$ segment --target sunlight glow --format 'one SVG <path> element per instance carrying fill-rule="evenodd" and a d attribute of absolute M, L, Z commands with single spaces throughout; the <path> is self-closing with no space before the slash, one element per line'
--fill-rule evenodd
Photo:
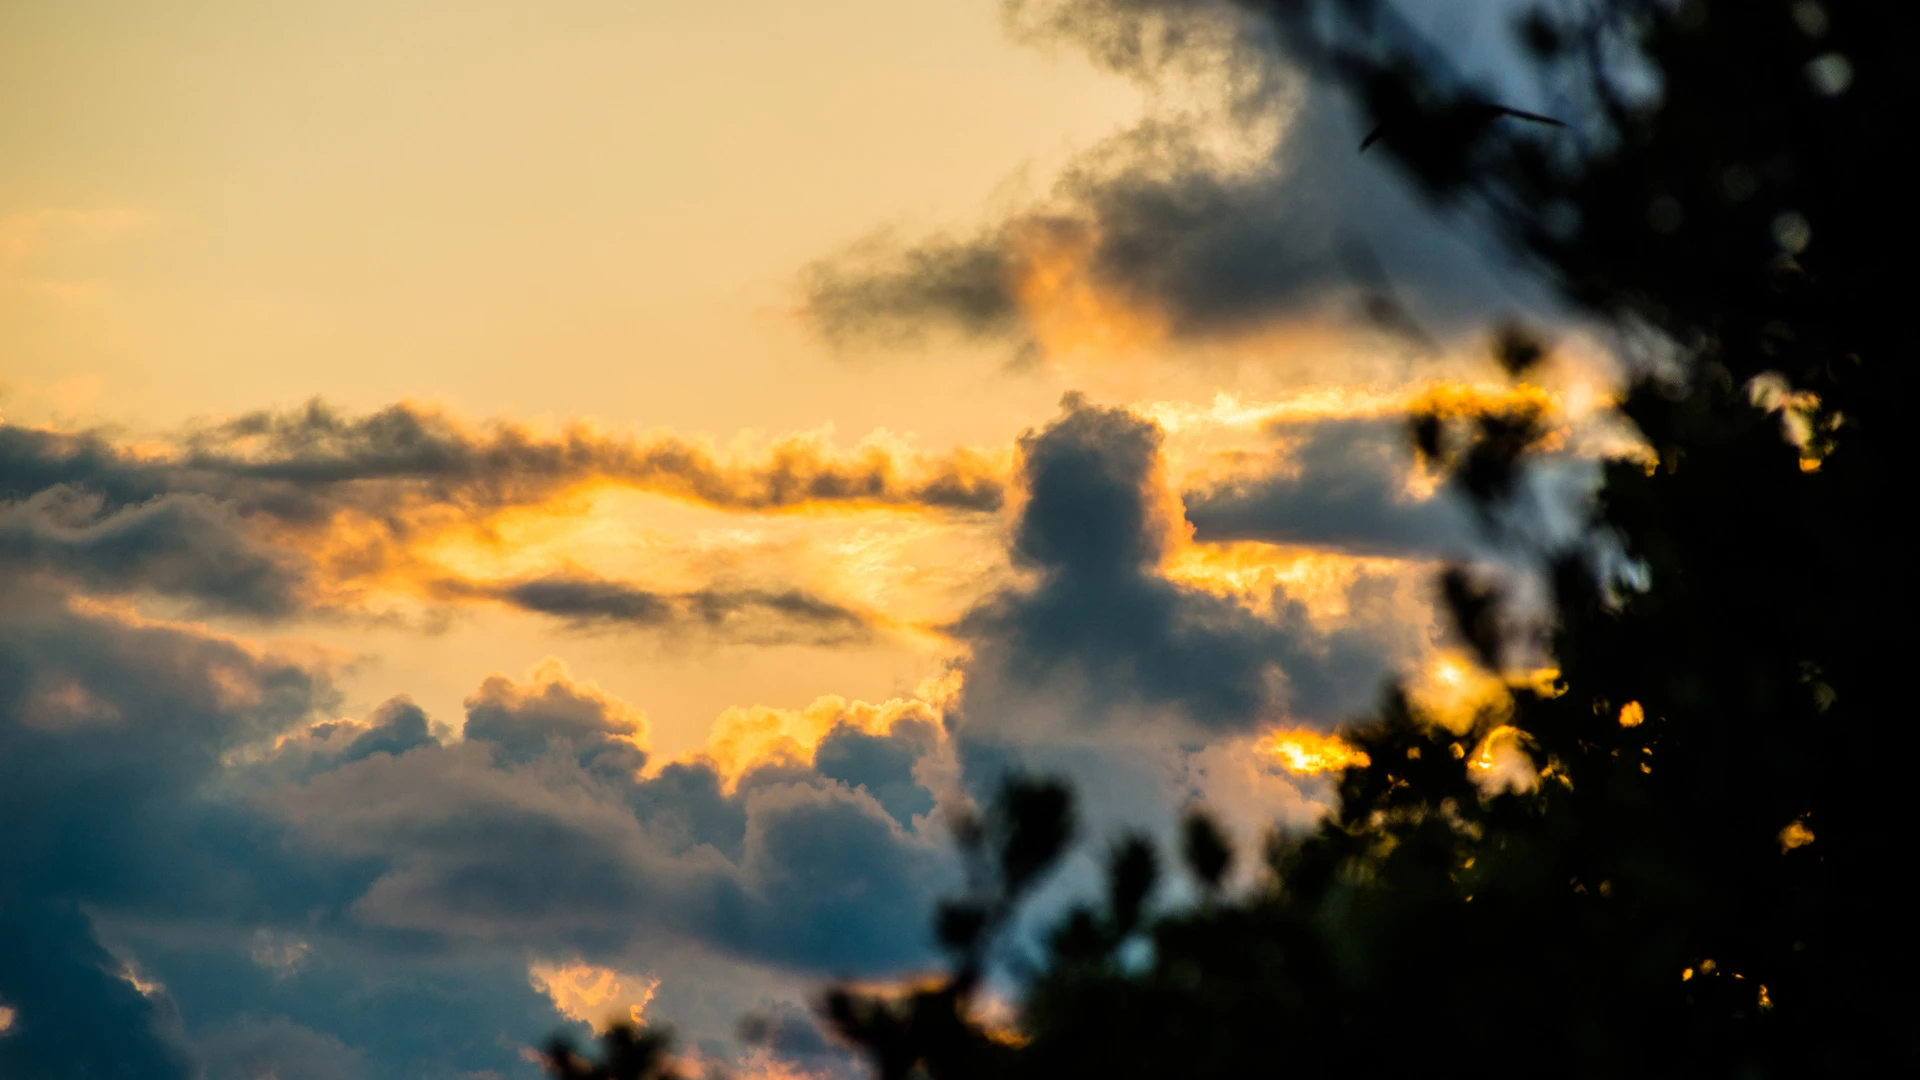
<path fill-rule="evenodd" d="M 1246 541 L 1223 544 L 1182 544 L 1169 551 L 1161 572 L 1182 585 L 1235 599 L 1260 614 L 1272 614 L 1276 590 L 1283 590 L 1285 599 L 1300 602 L 1315 621 L 1339 619 L 1351 615 L 1350 600 L 1355 585 L 1369 578 L 1390 578 L 1425 572 L 1425 564 L 1410 560 L 1372 556 L 1359 556 L 1295 546 Z"/>
<path fill-rule="evenodd" d="M 1311 775 L 1369 764 L 1369 756 L 1338 737 L 1308 730 L 1289 730 L 1270 734 L 1261 745 L 1262 750 L 1273 756 L 1286 771 L 1298 775 Z"/>
<path fill-rule="evenodd" d="M 1780 830 L 1777 837 L 1783 853 L 1811 844 L 1815 841 L 1815 833 L 1801 820 L 1795 820 Z"/>
<path fill-rule="evenodd" d="M 1013 291 L 1039 346 L 1050 358 L 1081 353 L 1124 354 L 1155 343 L 1168 336 L 1164 319 L 1116 295 L 1095 277 L 1092 262 L 1098 239 L 1091 226 L 1077 222 L 1051 221 L 1033 223 L 1021 230 L 1016 242 L 1018 267 Z"/>

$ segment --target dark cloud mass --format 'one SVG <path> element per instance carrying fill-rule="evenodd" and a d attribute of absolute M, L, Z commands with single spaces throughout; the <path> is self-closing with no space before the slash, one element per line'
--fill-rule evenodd
<path fill-rule="evenodd" d="M 644 778 L 643 720 L 613 700 L 549 668 L 524 684 L 496 676 L 468 700 L 467 741 L 347 764 L 274 796 L 274 804 L 311 846 L 338 857 L 375 859 L 385 869 L 354 905 L 355 916 L 377 927 L 484 942 L 512 941 L 549 951 L 607 952 L 667 940 L 695 940 L 729 956 L 809 970 L 882 970 L 925 955 L 921 921 L 947 872 L 939 844 L 892 818 L 863 780 L 852 787 L 819 769 L 784 765 L 749 770 L 730 791 L 706 765 L 680 763 Z M 917 759 L 932 749 L 924 729 L 877 738 L 879 760 Z M 882 768 L 874 778 L 894 800 L 909 798 Z"/>
<path fill-rule="evenodd" d="M 300 559 L 249 539 L 233 512 L 212 498 L 197 494 L 167 495 L 108 511 L 105 498 L 62 485 L 41 490 L 16 503 L 0 503 L 0 573 L 48 572 L 66 578 L 87 591 L 147 591 L 199 599 L 216 608 L 260 616 L 282 615 L 299 608 L 307 574 Z"/>
<path fill-rule="evenodd" d="M 804 439 L 775 443 L 759 461 L 727 462 L 699 443 L 670 434 L 627 439 L 577 424 L 549 437 L 504 422 L 479 430 L 464 427 L 445 414 L 410 405 L 396 405 L 363 417 L 347 417 L 318 402 L 294 412 L 257 412 L 190 435 L 187 467 L 291 493 L 340 492 L 346 485 L 393 482 L 417 485 L 431 501 L 461 505 L 495 506 L 535 501 L 574 483 L 603 480 L 679 496 L 727 509 L 776 510 L 818 502 L 864 502 L 984 512 L 998 506 L 999 486 L 967 456 L 902 462 L 877 447 L 838 456 Z"/>
<path fill-rule="evenodd" d="M 1369 699 L 1388 659 L 1378 638 L 1358 630 L 1319 630 L 1298 603 L 1276 594 L 1273 618 L 1259 616 L 1234 601 L 1182 586 L 1160 575 L 1158 564 L 1176 512 L 1159 487 L 1159 430 L 1124 410 L 1098 408 L 1070 395 L 1062 420 L 1022 440 L 1028 500 L 1015 532 L 1015 556 L 1040 575 L 1036 585 L 997 596 L 970 615 L 961 628 L 977 651 L 969 688 L 969 718 L 975 717 L 975 681 L 1039 685 L 1061 675 L 1081 681 L 1087 716 L 1101 716 L 1109 706 L 1128 702 L 1174 709 L 1202 729 L 1243 730 L 1290 715 L 1330 722 Z"/>
<path fill-rule="evenodd" d="M 25 1080 L 82 1075 L 168 1078 L 194 1076 L 164 989 L 140 989 L 126 974 L 129 965 L 104 947 L 91 924 L 99 912 L 137 908 L 154 917 L 190 912 L 198 919 L 247 922 L 291 915 L 290 904 L 323 906 L 351 882 L 351 873 L 327 863 L 297 864 L 287 860 L 270 825 L 206 794 L 225 753 L 281 732 L 335 701 L 324 673 L 299 661 L 225 638 L 78 609 L 20 580 L 0 577 L 0 822 L 0 1001 L 15 1010 L 14 1030 L 0 1038 L 0 1074 Z"/>
<path fill-rule="evenodd" d="M 937 750 L 938 731 L 914 721 L 892 734 L 833 724 L 821 767 L 785 762 L 751 769 L 730 784 L 705 762 L 676 762 L 647 778 L 646 721 L 638 712 L 551 665 L 527 681 L 489 678 L 467 702 L 466 739 L 458 742 L 404 697 L 345 721 L 324 666 L 195 629 L 68 603 L 29 579 L 0 582 L 0 858 L 0 1001 L 15 1018 L 0 1040 L 0 1074 L 32 1080 L 76 1074 L 154 1078 L 213 1076 L 448 1076 L 487 1069 L 523 1076 L 516 1046 L 561 1022 L 526 982 L 527 956 L 584 957 L 650 966 L 643 957 L 666 947 L 699 949 L 748 971 L 879 972 L 926 961 L 925 917 L 952 874 L 941 838 L 914 822 L 933 797 L 913 784 L 918 761 Z M 397 1030 L 394 1015 L 436 1019 L 428 1029 Z M 740 1011 L 761 993 L 739 975 Z"/>
<path fill-rule="evenodd" d="M 549 435 L 504 422 L 475 427 L 431 408 L 401 403 L 367 415 L 351 417 L 317 400 L 298 410 L 254 413 L 192 429 L 168 441 L 159 452 L 134 452 L 107 432 L 62 432 L 0 423 L 0 501 L 14 502 L 63 486 L 99 499 L 101 511 L 112 512 L 172 494 L 205 494 L 246 517 L 263 516 L 292 524 L 319 524 L 349 510 L 404 530 L 406 511 L 428 505 L 478 512 L 536 503 L 584 483 L 604 482 L 667 494 L 734 511 L 778 511 L 822 502 L 919 507 L 958 513 L 990 512 L 1000 505 L 1000 483 L 987 463 L 964 451 L 945 456 L 910 454 L 872 445 L 841 453 L 807 437 L 776 441 L 756 457 L 728 458 L 697 441 L 673 434 L 625 436 L 578 424 Z"/>

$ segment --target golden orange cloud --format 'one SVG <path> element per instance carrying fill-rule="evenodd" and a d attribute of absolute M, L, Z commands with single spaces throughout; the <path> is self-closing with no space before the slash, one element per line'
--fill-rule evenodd
<path fill-rule="evenodd" d="M 915 721 L 927 724 L 937 736 L 944 732 L 941 715 L 946 704 L 958 694 L 960 673 L 957 668 L 945 675 L 923 682 L 914 696 L 873 703 L 826 695 L 799 709 L 784 709 L 761 705 L 729 708 L 715 720 L 705 745 L 680 759 L 705 764 L 715 769 L 729 791 L 752 769 L 767 765 L 810 767 L 820 742 L 837 727 L 849 726 L 870 735 L 887 735 L 900 722 Z"/>
<path fill-rule="evenodd" d="M 536 962 L 529 965 L 528 979 L 533 988 L 547 996 L 557 1011 L 570 1019 L 588 1024 L 596 1034 L 603 1033 L 618 1023 L 644 1024 L 644 1009 L 657 991 L 659 980 L 651 976 L 626 973 L 576 960 L 558 963 Z"/>
<path fill-rule="evenodd" d="M 1353 766 L 1365 766 L 1370 761 L 1366 754 L 1337 736 L 1304 729 L 1270 731 L 1258 744 L 1260 750 L 1291 774 L 1305 776 L 1340 770 Z"/>

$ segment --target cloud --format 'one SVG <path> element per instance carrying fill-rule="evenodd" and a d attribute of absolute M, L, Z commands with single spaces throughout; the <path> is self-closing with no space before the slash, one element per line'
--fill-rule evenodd
<path fill-rule="evenodd" d="M 1447 492 L 1413 491 L 1414 466 L 1404 419 L 1326 420 L 1276 426 L 1271 430 L 1284 449 L 1280 457 L 1261 472 L 1187 492 L 1183 501 L 1197 541 L 1205 543 L 1244 541 L 1304 545 L 1352 553 L 1434 559 L 1460 555 L 1481 546 L 1468 508 Z"/>
<path fill-rule="evenodd" d="M 1374 680 L 1390 660 L 1384 645 L 1361 629 L 1320 630 L 1301 605 L 1276 588 L 1266 617 L 1235 601 L 1172 581 L 1161 572 L 1162 559 L 1185 526 L 1160 474 L 1161 433 L 1153 424 L 1123 410 L 1098 408 L 1070 395 L 1058 422 L 1022 439 L 1027 499 L 1014 532 L 1015 557 L 1038 577 L 1034 584 L 991 597 L 963 621 L 959 632 L 974 648 L 965 708 L 970 724 L 989 723 L 995 707 L 980 708 L 982 693 L 995 700 L 1048 686 L 1072 686 L 1080 724 L 1102 724 L 1131 709 L 1180 718 L 1200 731 L 1244 731 L 1291 714 L 1329 724 L 1371 697 Z"/>
<path fill-rule="evenodd" d="M 551 998 L 556 1009 L 570 1019 L 586 1024 L 598 1034 L 619 1022 L 644 1023 L 646 1007 L 658 990 L 659 980 L 650 976 L 619 972 L 610 968 L 571 961 L 564 963 L 537 963 L 529 967 L 528 979 L 534 987 Z"/>
<path fill-rule="evenodd" d="M 123 1076 L 170 1080 L 189 1080 L 194 1074 L 188 1054 L 164 1035 L 165 1007 L 120 975 L 118 962 L 96 941 L 87 920 L 72 902 L 12 895 L 19 884 L 0 894 L 0 952 L 7 960 L 0 968 L 0 998 L 11 1011 L 11 1023 L 0 1034 L 0 1074 L 20 1080 L 59 1080 L 78 1075 Z M 9 814 L 10 831 L 19 821 Z"/>
<path fill-rule="evenodd" d="M 367 1074 L 365 1054 L 334 1037 L 303 1026 L 283 1017 L 262 1018 L 246 1015 L 211 1032 L 196 1041 L 194 1049 L 206 1067 L 205 1080 L 359 1080 Z"/>
<path fill-rule="evenodd" d="M 881 235 L 813 264 L 801 277 L 806 309 L 818 330 L 835 343 L 909 344 L 932 330 L 1018 342 L 1051 354 L 1236 337 L 1287 321 L 1353 321 L 1387 331 L 1418 351 L 1477 325 L 1487 313 L 1539 306 L 1544 299 L 1492 259 L 1472 228 L 1417 200 L 1377 156 L 1356 153 L 1364 128 L 1343 96 L 1313 84 L 1293 67 L 1268 21 L 1242 5 L 1201 0 L 1040 0 L 1007 6 L 1016 35 L 1042 43 L 1067 42 L 1151 91 L 1148 118 L 1076 158 L 1045 197 L 965 235 L 941 234 L 907 242 Z"/>
<path fill-rule="evenodd" d="M 0 815 L 0 948 L 20 961 L 0 968 L 0 1002 L 14 1012 L 0 1049 L 7 1076 L 63 1076 L 75 1045 L 143 1076 L 393 1076 L 507 1067 L 521 1044 L 559 1022 L 525 979 L 530 954 L 628 971 L 653 969 L 644 958 L 692 950 L 722 963 L 713 979 L 736 980 L 741 1009 L 772 986 L 829 973 L 876 973 L 927 962 L 930 905 L 955 882 L 944 838 L 928 821 L 934 794 L 913 785 L 944 739 L 927 705 L 831 701 L 788 713 L 756 742 L 746 713 L 720 740 L 739 772 L 723 775 L 705 755 L 647 770 L 645 715 L 552 662 L 519 679 L 490 677 L 468 699 L 464 741 L 399 697 L 358 718 L 339 718 L 326 659 L 57 597 L 34 582 L 8 581 L 0 610 Z M 721 990 L 711 985 L 667 991 L 683 1003 Z M 122 975 L 137 954 L 144 990 Z"/>
<path fill-rule="evenodd" d="M 817 971 L 872 970 L 924 955 L 923 919 L 944 876 L 943 840 L 893 816 L 879 800 L 926 811 L 932 796 L 910 792 L 915 761 L 935 751 L 938 732 L 918 720 L 902 724 L 898 734 L 835 720 L 821 737 L 832 768 L 851 783 L 788 755 L 749 765 L 729 785 L 704 759 L 672 763 L 646 776 L 645 720 L 637 711 L 548 662 L 523 682 L 493 676 L 467 701 L 466 741 L 349 762 L 272 793 L 267 801 L 311 846 L 334 857 L 377 862 L 378 877 L 352 905 L 355 917 L 373 927 L 589 957 L 688 939 L 747 961 Z"/>
<path fill-rule="evenodd" d="M 503 675 L 491 675 L 465 703 L 467 714 L 464 734 L 467 741 L 487 744 L 500 762 L 523 765 L 551 752 L 572 758 L 585 768 L 601 767 L 612 775 L 634 776 L 645 766 L 649 727 L 644 713 L 587 682 L 576 681 L 564 663 L 550 657 L 530 670 L 527 683 L 518 683 Z"/>
<path fill-rule="evenodd" d="M 129 961 L 103 944 L 95 922 L 102 915 L 137 907 L 151 917 L 191 911 L 199 919 L 246 919 L 272 912 L 290 890 L 305 904 L 326 903 L 334 867 L 288 865 L 273 835 L 205 790 L 221 773 L 223 756 L 287 730 L 335 700 L 324 661 L 66 599 L 25 579 L 0 577 L 0 820 L 0 948 L 0 999 L 17 1012 L 13 1028 L 0 1043 L 0 1072 L 23 1077 L 94 1075 L 194 1076 L 166 991 L 128 975 Z"/>
<path fill-rule="evenodd" d="M 247 537 L 232 510 L 213 499 L 199 494 L 166 495 L 109 512 L 103 497 L 58 484 L 13 503 L 0 503 L 0 572 L 55 574 L 91 592 L 144 590 L 200 599 L 217 608 L 262 616 L 286 614 L 298 607 L 306 582 L 304 561 Z"/>
<path fill-rule="evenodd" d="M 672 762 L 654 759 L 645 714 L 555 663 L 483 680 L 468 698 L 460 735 L 402 696 L 344 718 L 327 659 L 59 597 L 55 572 L 10 578 L 0 635 L 0 812 L 31 825 L 0 838 L 3 880 L 31 882 L 35 903 L 83 905 L 97 916 L 62 962 L 84 984 L 86 949 L 133 956 L 174 992 L 189 1038 L 155 998 L 134 1027 L 210 1077 L 294 1065 L 268 1047 L 309 1047 L 311 1067 L 390 1075 L 436 1061 L 504 1070 L 520 1044 L 562 1019 L 526 980 L 530 961 L 657 974 L 660 1019 L 701 1016 L 700 1036 L 726 1041 L 709 993 L 750 1008 L 764 988 L 832 974 L 881 975 L 928 964 L 931 906 L 959 883 L 939 812 L 960 783 L 953 724 L 978 748 L 1007 731 L 987 722 L 997 702 L 1045 709 L 1066 671 L 1081 673 L 1072 716 L 1090 732 L 1131 708 L 1183 719 L 1083 775 L 1108 781 L 1138 819 L 1210 784 L 1167 769 L 1169 738 L 1217 742 L 1290 711 L 1317 718 L 1339 697 L 1322 686 L 1347 662 L 1380 662 L 1377 641 L 1318 626 L 1282 594 L 1269 615 L 1166 577 L 1167 553 L 1186 541 L 1178 502 L 1163 476 L 1159 431 L 1138 417 L 1071 399 L 1058 422 L 1026 437 L 1013 549 L 1030 583 L 996 595 L 959 628 L 973 652 L 964 699 L 943 683 L 886 703 L 824 697 L 801 709 L 741 708 L 722 714 L 707 745 Z M 1032 726 L 1013 747 L 1038 761 L 1067 760 L 1084 749 L 1069 726 Z M 549 608 L 620 613 L 632 597 L 595 578 L 587 589 L 550 589 Z M 1295 812 L 1304 804 L 1259 789 L 1259 776 L 1234 780 L 1242 805 Z M 27 1026 L 43 1007 L 8 984 L 0 997 Z M 51 502 L 34 513 L 71 531 L 61 513 L 99 514 L 97 500 L 73 512 Z M 660 593 L 687 618 L 704 618 L 683 593 Z M 794 1045 L 778 1061 L 829 1069 Z M 716 983 L 676 986 L 704 962 Z M 433 1018 L 402 1031 L 387 1014 Z"/>
<path fill-rule="evenodd" d="M 960 512 L 987 512 L 997 507 L 1001 491 L 988 462 L 964 451 L 942 458 L 913 453 L 876 439 L 847 452 L 835 451 L 821 437 L 802 435 L 776 440 L 757 455 L 724 456 L 705 444 L 670 433 L 626 437 L 576 423 L 549 435 L 502 421 L 478 428 L 426 407 L 401 403 L 361 417 L 346 416 L 317 401 L 298 411 L 253 413 L 188 433 L 177 467 L 232 485 L 248 507 L 290 518 L 323 511 L 328 500 L 379 515 L 415 501 L 480 509 L 539 502 L 576 485 L 599 482 L 657 492 L 728 510 L 773 511 L 824 503 L 914 507 Z"/>
<path fill-rule="evenodd" d="M 467 598 L 486 597 L 519 609 L 561 618 L 579 627 L 603 626 L 636 629 L 701 630 L 729 640 L 763 644 L 809 643 L 832 644 L 863 640 L 872 632 L 868 618 L 844 606 L 797 589 L 776 590 L 714 587 L 679 593 L 660 592 L 586 575 L 555 574 L 526 580 L 482 585 L 466 582 L 440 582 L 434 590 L 437 595 Z"/>
<path fill-rule="evenodd" d="M 500 561 L 500 515 L 530 509 L 555 517 L 582 511 L 571 499 L 590 488 L 614 485 L 685 498 L 728 512 L 768 513 L 831 505 L 979 518 L 1000 504 L 999 467 L 976 453 L 929 458 L 882 438 L 841 453 L 813 435 L 782 439 L 761 451 L 725 455 L 679 436 L 614 437 L 577 424 L 549 437 L 504 423 L 477 429 L 442 414 L 402 405 L 360 418 L 344 417 L 317 403 L 298 413 L 253 414 L 153 444 L 0 424 L 0 571 L 43 575 L 95 593 L 158 595 L 185 601 L 200 611 L 268 619 L 293 615 L 382 616 L 434 606 L 491 603 L 564 620 L 578 628 L 698 632 L 734 642 L 836 644 L 865 640 L 876 627 L 863 613 L 802 587 L 757 579 L 661 588 L 577 569 L 557 556 L 533 555 L 553 568 L 531 569 L 525 556 L 493 577 L 475 577 L 471 564 Z"/>

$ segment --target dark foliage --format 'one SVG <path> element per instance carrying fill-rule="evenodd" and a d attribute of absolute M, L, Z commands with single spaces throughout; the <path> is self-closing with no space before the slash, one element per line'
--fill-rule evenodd
<path fill-rule="evenodd" d="M 1188 823 L 1184 857 L 1208 901 L 1155 917 L 1148 908 L 1158 859 L 1138 840 L 1113 849 L 1109 900 L 1065 917 L 1027 985 L 1016 1038 L 971 1019 L 988 951 L 1020 897 L 1062 845 L 1071 811 L 1057 786 L 1009 788 L 990 824 L 962 830 L 978 867 L 975 894 L 940 918 L 955 976 L 898 997 L 834 991 L 827 1015 L 887 1078 L 1329 1075 L 1820 1076 L 1913 1075 L 1920 1070 L 1908 785 L 1916 738 L 1905 674 L 1913 572 L 1901 506 L 1910 475 L 1913 350 L 1907 262 L 1914 183 L 1903 157 L 1915 80 L 1911 5 L 1867 2 L 1602 2 L 1540 8 L 1518 24 L 1566 130 L 1512 116 L 1450 70 L 1381 2 L 1249 0 L 1291 57 L 1358 94 L 1380 124 L 1369 140 L 1433 198 L 1476 212 L 1582 310 L 1673 361 L 1647 366 L 1622 403 L 1658 460 L 1610 464 L 1586 542 L 1537 554 L 1553 576 L 1559 680 L 1459 735 L 1418 716 L 1398 694 L 1349 735 L 1369 760 L 1342 775 L 1337 813 L 1312 835 L 1273 842 L 1259 886 L 1232 898 L 1218 891 L 1232 853 L 1204 817 Z M 1417 418 L 1414 440 L 1498 523 L 1541 433 L 1537 415 Z M 1499 665 L 1505 640 L 1500 592 L 1461 569 L 1443 582 L 1461 636 L 1488 665 Z M 1495 792 L 1475 780 L 1472 749 L 1498 725 L 1533 761 L 1524 785 Z M 1498 334 L 1498 358 L 1517 377 L 1543 361 L 1546 346 L 1511 328 Z M 1599 576 L 1604 545 L 1620 545 L 1640 569 L 1631 585 Z"/>
<path fill-rule="evenodd" d="M 658 1030 L 644 1030 L 623 1021 L 599 1036 L 600 1060 L 596 1062 L 583 1055 L 571 1040 L 563 1036 L 555 1036 L 549 1042 L 542 1056 L 547 1071 L 559 1080 L 678 1080 L 681 1074 L 674 1068 L 671 1056 L 672 1038 L 670 1033 Z"/>

